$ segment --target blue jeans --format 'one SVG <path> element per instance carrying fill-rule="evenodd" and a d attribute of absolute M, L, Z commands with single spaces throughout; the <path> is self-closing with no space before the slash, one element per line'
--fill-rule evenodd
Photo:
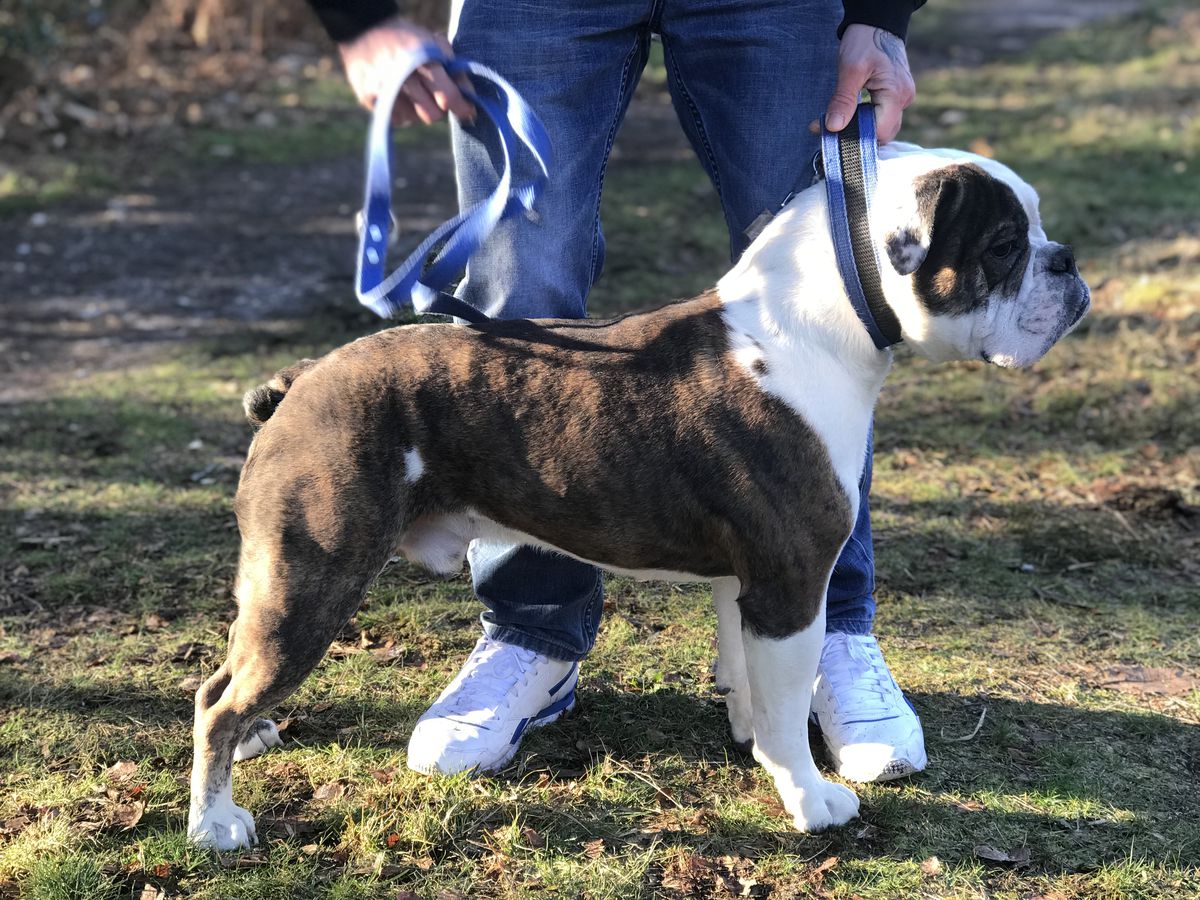
<path fill-rule="evenodd" d="M 553 176 L 533 215 L 505 220 L 472 260 L 458 293 L 473 305 L 496 318 L 585 317 L 587 295 L 604 267 L 604 239 L 599 218 L 600 196 L 609 152 L 647 58 L 652 33 L 661 34 L 670 92 L 682 126 L 719 195 L 730 234 L 731 256 L 736 259 L 748 243 L 743 232 L 763 210 L 774 210 L 792 190 L 809 185 L 817 142 L 807 126 L 821 114 L 835 84 L 840 0 L 455 0 L 450 18 L 455 50 L 492 67 L 516 86 L 547 126 L 555 153 Z M 594 644 L 603 603 L 601 574 L 592 566 L 531 548 L 475 545 L 469 556 L 476 594 L 487 608 L 481 618 L 489 636 L 561 659 L 581 660 Z M 874 613 L 874 568 L 867 498 L 872 470 L 868 445 L 861 492 L 863 500 L 854 532 L 835 567 L 828 594 L 827 629 L 869 634 Z M 498 147 L 489 128 L 452 130 L 461 205 L 474 204 L 494 188 Z"/>

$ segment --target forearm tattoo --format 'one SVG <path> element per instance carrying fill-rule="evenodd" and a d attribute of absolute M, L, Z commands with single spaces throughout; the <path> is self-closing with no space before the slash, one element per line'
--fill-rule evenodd
<path fill-rule="evenodd" d="M 894 65 L 908 71 L 908 65 L 904 42 L 896 35 L 881 28 L 874 28 L 873 40 L 876 48 L 885 54 Z"/>

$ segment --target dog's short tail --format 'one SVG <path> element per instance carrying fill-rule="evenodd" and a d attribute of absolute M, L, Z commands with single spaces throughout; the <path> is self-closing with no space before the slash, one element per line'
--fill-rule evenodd
<path fill-rule="evenodd" d="M 315 364 L 317 360 L 303 359 L 277 372 L 270 381 L 247 392 L 243 399 L 243 407 L 250 424 L 256 428 L 261 427 L 272 415 L 292 385 L 304 372 Z"/>

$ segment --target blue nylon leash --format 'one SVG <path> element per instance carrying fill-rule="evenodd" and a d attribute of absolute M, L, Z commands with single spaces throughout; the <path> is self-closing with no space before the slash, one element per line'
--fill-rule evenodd
<path fill-rule="evenodd" d="M 490 68 L 462 57 L 449 57 L 437 46 L 425 45 L 395 70 L 392 81 L 379 95 L 373 111 L 367 146 L 363 228 L 360 234 L 355 288 L 360 302 L 382 317 L 391 319 L 409 308 L 420 314 L 452 315 L 476 323 L 489 320 L 486 315 L 444 290 L 466 266 L 469 258 L 503 218 L 532 209 L 548 178 L 552 150 L 548 135 L 532 110 L 509 83 Z M 385 277 L 388 232 L 391 225 L 391 119 L 394 103 L 405 80 L 419 67 L 431 62 L 441 64 L 451 77 L 462 74 L 495 89 L 496 97 L 482 96 L 472 90 L 460 88 L 462 94 L 493 122 L 500 136 L 502 168 L 496 189 L 485 200 L 449 219 L 425 239 L 395 271 Z M 514 155 L 523 147 L 537 163 L 536 173 L 530 182 L 513 186 Z M 444 241 L 444 245 L 426 269 L 424 263 L 432 250 Z"/>
<path fill-rule="evenodd" d="M 870 232 L 870 204 L 875 192 L 877 180 L 878 153 L 873 105 L 862 102 L 848 125 L 840 132 L 828 132 L 822 119 L 821 151 L 827 192 L 830 225 L 839 269 L 852 305 L 877 348 L 882 350 L 902 341 L 900 325 L 883 294 L 878 256 Z"/>

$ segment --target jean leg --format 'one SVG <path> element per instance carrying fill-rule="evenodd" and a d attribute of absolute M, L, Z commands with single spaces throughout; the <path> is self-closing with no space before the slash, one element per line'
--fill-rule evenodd
<path fill-rule="evenodd" d="M 731 256 L 736 259 L 749 243 L 743 232 L 764 210 L 774 211 L 789 193 L 812 183 L 812 158 L 819 149 L 819 138 L 808 131 L 809 123 L 820 116 L 836 83 L 837 29 L 843 13 L 840 0 L 667 0 L 662 15 L 662 39 L 669 86 L 680 122 L 719 194 L 730 234 Z"/>
<path fill-rule="evenodd" d="M 827 608 L 826 631 L 862 635 L 871 634 L 876 606 L 874 598 L 875 582 L 875 568 L 869 506 L 869 493 L 872 479 L 873 457 L 873 429 L 869 432 L 863 471 L 859 484 L 860 501 L 854 528 L 834 568 L 827 593 Z"/>
<path fill-rule="evenodd" d="M 600 195 L 609 150 L 647 56 L 649 35 L 643 4 L 628 1 L 596 4 L 581 0 L 459 1 L 452 7 L 452 40 L 457 51 L 495 69 L 519 90 L 545 124 L 554 148 L 554 174 L 532 214 L 503 221 L 473 258 L 457 293 L 468 302 L 496 318 L 584 317 L 587 295 L 603 266 L 604 242 L 599 220 Z M 593 646 L 603 605 L 601 574 L 594 567 L 560 555 L 525 547 L 475 542 L 468 553 L 475 591 L 486 608 L 481 616 L 486 634 L 558 659 L 580 660 Z M 453 126 L 452 134 L 461 206 L 476 203 L 495 187 L 498 144 L 491 128 Z"/>
<path fill-rule="evenodd" d="M 662 34 L 669 84 L 680 121 L 719 195 L 730 234 L 731 257 L 736 259 L 749 243 L 743 231 L 765 210 L 774 211 L 790 192 L 812 183 L 812 161 L 820 140 L 808 130 L 809 124 L 823 113 L 836 82 L 837 26 L 842 15 L 842 3 L 830 0 L 667 0 L 663 14 Z M 874 615 L 874 568 L 868 496 L 872 466 L 870 439 L 860 487 L 860 506 L 854 530 L 834 568 L 828 592 L 827 630 L 870 634 Z"/>

